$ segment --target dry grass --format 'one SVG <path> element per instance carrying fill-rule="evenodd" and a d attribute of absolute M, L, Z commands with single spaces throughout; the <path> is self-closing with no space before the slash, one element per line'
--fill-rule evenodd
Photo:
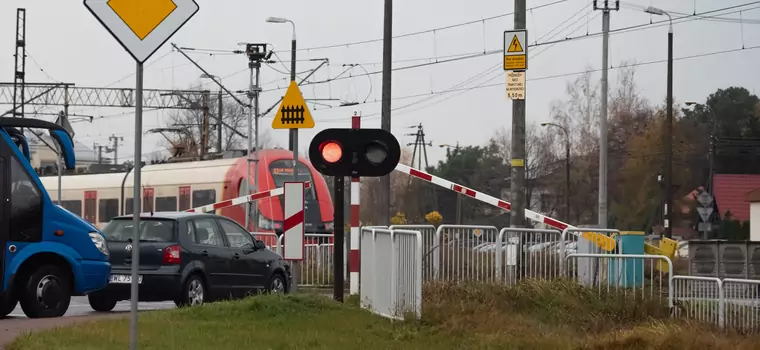
<path fill-rule="evenodd" d="M 511 288 L 502 285 L 429 283 L 424 286 L 423 323 L 443 333 L 471 338 L 475 347 L 529 348 L 534 349 L 756 349 L 760 341 L 760 337 L 745 337 L 735 334 L 726 334 L 707 326 L 669 319 L 667 304 L 660 300 L 644 299 L 632 295 L 615 292 L 603 293 L 582 287 L 573 281 L 557 280 L 552 282 L 527 280 Z"/>

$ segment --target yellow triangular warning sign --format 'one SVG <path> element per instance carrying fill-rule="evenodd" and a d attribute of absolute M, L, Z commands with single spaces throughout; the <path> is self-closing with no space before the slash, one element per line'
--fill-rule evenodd
<path fill-rule="evenodd" d="M 291 81 L 289 86 L 272 124 L 272 129 L 297 129 L 314 128 L 315 123 L 299 88 L 295 81 Z"/>
<path fill-rule="evenodd" d="M 511 42 L 511 43 L 507 51 L 507 52 L 514 53 L 523 52 L 523 49 L 521 44 L 518 39 L 517 35 L 515 35 Z"/>

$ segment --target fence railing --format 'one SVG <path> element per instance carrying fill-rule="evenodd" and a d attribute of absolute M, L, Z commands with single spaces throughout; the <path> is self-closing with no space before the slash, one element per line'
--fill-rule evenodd
<path fill-rule="evenodd" d="M 560 248 L 562 241 L 561 232 L 556 230 L 531 229 L 519 228 L 505 228 L 500 231 L 496 240 L 495 251 L 495 272 L 497 281 L 511 285 L 524 278 L 554 279 L 561 276 L 560 269 L 562 252 Z"/>
<path fill-rule="evenodd" d="M 421 314 L 422 298 L 422 289 L 423 243 L 422 234 L 418 231 L 396 229 L 364 228 L 361 231 L 361 239 L 362 249 L 360 273 L 361 278 L 360 299 L 361 306 L 377 314 L 394 319 L 403 319 L 409 312 L 419 318 Z"/>
<path fill-rule="evenodd" d="M 687 276 L 673 276 L 671 286 L 673 298 L 673 308 L 671 312 L 673 317 L 678 318 L 685 318 L 724 327 L 724 296 L 723 283 L 720 279 L 711 277 Z"/>
<path fill-rule="evenodd" d="M 309 287 L 332 287 L 334 279 L 334 253 L 333 234 L 304 234 L 304 259 L 297 265 L 298 270 L 296 283 L 300 286 Z M 276 243 L 270 248 L 282 256 L 284 250 L 284 235 L 277 237 Z M 348 283 L 347 262 L 347 254 L 349 245 L 345 243 L 343 252 L 344 260 L 344 280 Z M 259 233 L 252 233 L 255 237 Z M 348 234 L 345 239 L 348 240 Z"/>

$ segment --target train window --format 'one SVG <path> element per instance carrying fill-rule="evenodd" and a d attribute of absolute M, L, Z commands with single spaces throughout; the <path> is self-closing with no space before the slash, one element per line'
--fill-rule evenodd
<path fill-rule="evenodd" d="M 97 214 L 97 191 L 85 191 L 84 214 L 83 218 L 91 223 L 96 223 L 97 221 L 96 212 Z"/>
<path fill-rule="evenodd" d="M 27 242 L 36 242 L 41 240 L 42 236 L 42 198 L 40 190 L 34 183 L 33 179 L 26 171 L 21 163 L 14 157 L 10 157 L 11 192 L 10 201 L 10 241 Z"/>
<path fill-rule="evenodd" d="M 270 171 L 276 187 L 283 187 L 285 182 L 294 181 L 293 172 L 292 160 L 286 160 L 281 160 L 273 161 L 270 166 Z M 297 180 L 299 181 L 311 183 L 311 187 L 305 191 L 305 200 L 315 200 L 316 196 L 315 185 L 309 168 L 299 161 L 298 168 L 298 175 Z"/>
<path fill-rule="evenodd" d="M 133 199 L 131 198 L 127 198 L 125 201 L 125 206 L 124 210 L 126 216 L 127 215 L 133 214 Z"/>
<path fill-rule="evenodd" d="M 82 213 L 82 201 L 78 200 L 65 200 L 61 202 L 61 207 L 62 207 L 67 210 L 76 215 L 81 217 Z"/>
<path fill-rule="evenodd" d="M 99 222 L 109 222 L 113 218 L 118 216 L 119 210 L 119 199 L 101 199 L 99 202 Z"/>
<path fill-rule="evenodd" d="M 189 186 L 183 186 L 179 188 L 179 211 L 183 211 L 191 209 L 191 187 Z"/>
<path fill-rule="evenodd" d="M 170 212 L 177 211 L 177 198 L 172 196 L 173 197 L 156 197 L 155 201 L 156 212 Z"/>
<path fill-rule="evenodd" d="M 193 208 L 195 208 L 215 203 L 216 201 L 216 194 L 215 190 L 197 190 L 192 192 L 192 204 Z"/>

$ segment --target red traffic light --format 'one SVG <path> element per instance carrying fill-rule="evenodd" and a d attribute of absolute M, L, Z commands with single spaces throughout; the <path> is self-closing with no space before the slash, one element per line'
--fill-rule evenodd
<path fill-rule="evenodd" d="M 342 155 L 342 148 L 340 144 L 334 141 L 327 141 L 320 146 L 322 157 L 326 162 L 331 163 L 336 163 L 341 159 Z"/>

